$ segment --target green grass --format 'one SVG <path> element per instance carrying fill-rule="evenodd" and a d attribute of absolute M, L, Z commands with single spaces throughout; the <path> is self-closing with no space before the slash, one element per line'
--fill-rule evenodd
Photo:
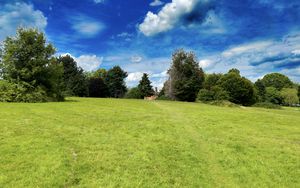
<path fill-rule="evenodd" d="M 26 104 L 0 103 L 0 187 L 176 187 L 300 187 L 300 113 L 299 108 L 286 108 L 279 110 L 255 108 L 225 107 L 220 107 L 197 103 L 187 103 L 164 101 L 153 101 L 113 99 L 88 99 L 72 98 L 72 101 L 59 103 Z"/>

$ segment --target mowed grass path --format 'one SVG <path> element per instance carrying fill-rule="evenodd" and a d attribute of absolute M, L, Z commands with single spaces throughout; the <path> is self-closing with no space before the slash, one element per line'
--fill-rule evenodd
<path fill-rule="evenodd" d="M 27 104 L 16 104 L 0 103 L 0 187 L 300 187 L 300 109 L 271 110 L 255 108 L 239 108 L 219 107 L 196 103 L 188 103 L 164 101 L 153 101 L 114 99 L 89 99 L 71 98 L 71 100 L 61 103 Z"/>

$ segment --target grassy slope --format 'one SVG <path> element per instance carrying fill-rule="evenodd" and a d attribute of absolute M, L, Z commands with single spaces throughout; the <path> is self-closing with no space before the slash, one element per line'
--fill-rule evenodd
<path fill-rule="evenodd" d="M 95 99 L 83 99 L 75 98 L 73 102 L 38 104 L 8 104 L 0 103 L 0 187 L 34 187 L 70 187 L 74 186 L 91 187 L 184 187 L 234 187 L 238 186 L 247 187 L 284 187 L 300 187 L 300 111 L 295 109 L 271 110 L 252 108 L 234 108 L 218 107 L 195 103 L 185 103 L 162 101 L 153 102 L 137 100 Z"/>

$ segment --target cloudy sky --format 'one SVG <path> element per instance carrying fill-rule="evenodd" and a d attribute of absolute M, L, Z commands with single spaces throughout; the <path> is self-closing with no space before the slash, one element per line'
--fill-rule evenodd
<path fill-rule="evenodd" d="M 13 36 L 17 27 L 35 27 L 45 32 L 48 39 L 57 49 L 57 54 L 69 53 L 75 58 L 79 65 L 87 71 L 94 70 L 98 68 L 109 68 L 115 65 L 119 65 L 128 72 L 127 85 L 133 87 L 141 77 L 143 72 L 149 73 L 154 85 L 160 87 L 166 78 L 166 73 L 171 61 L 171 56 L 175 49 L 183 48 L 189 51 L 194 51 L 198 58 L 199 64 L 207 72 L 226 72 L 233 67 L 241 70 L 242 75 L 254 81 L 269 72 L 280 72 L 286 74 L 296 82 L 300 82 L 300 0 L 125 0 L 0 0 L 0 42 L 7 36 Z"/>

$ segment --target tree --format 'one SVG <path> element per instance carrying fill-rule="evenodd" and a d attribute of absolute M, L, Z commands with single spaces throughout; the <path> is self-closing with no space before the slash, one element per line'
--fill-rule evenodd
<path fill-rule="evenodd" d="M 281 90 L 283 88 L 292 88 L 293 86 L 293 82 L 286 76 L 282 74 L 278 73 L 273 73 L 265 75 L 262 81 L 266 88 L 267 87 L 273 87 L 277 89 L 277 90 Z"/>
<path fill-rule="evenodd" d="M 140 89 L 137 87 L 133 87 L 135 88 L 128 89 L 130 90 L 126 93 L 125 98 L 132 99 L 140 99 L 142 98 L 142 94 L 140 93 Z"/>
<path fill-rule="evenodd" d="M 203 86 L 203 88 L 210 90 L 212 87 L 216 86 L 219 80 L 221 79 L 222 75 L 223 74 L 218 74 L 212 73 L 214 74 L 210 74 L 206 75 L 205 80 Z"/>
<path fill-rule="evenodd" d="M 16 37 L 7 37 L 3 43 L 3 49 L 1 49 L 0 66 L 1 74 L 0 76 L 10 84 L 15 85 L 13 88 L 18 88 L 18 99 L 16 96 L 15 101 L 30 102 L 55 101 L 60 101 L 64 99 L 61 86 L 62 78 L 62 68 L 53 56 L 55 52 L 55 50 L 52 44 L 46 43 L 46 39 L 43 33 L 35 29 L 18 29 Z"/>
<path fill-rule="evenodd" d="M 279 91 L 274 87 L 268 87 L 266 88 L 265 101 L 268 102 L 275 104 L 279 104 L 278 105 L 282 104 L 282 100 L 283 100 L 281 95 Z"/>
<path fill-rule="evenodd" d="M 229 98 L 228 94 L 222 87 L 218 86 L 214 86 L 210 89 L 212 90 L 205 89 L 201 89 L 198 94 L 198 98 L 197 99 L 201 101 L 207 102 L 208 101 L 213 101 L 228 100 Z"/>
<path fill-rule="evenodd" d="M 215 100 L 214 99 L 214 93 L 211 91 L 207 89 L 201 89 L 198 94 L 197 99 L 200 101 L 206 102 L 211 101 Z"/>
<path fill-rule="evenodd" d="M 258 97 L 258 101 L 262 102 L 265 101 L 266 88 L 263 81 L 259 79 L 255 82 L 255 83 L 254 85 L 257 91 Z"/>
<path fill-rule="evenodd" d="M 89 87 L 89 95 L 87 96 L 92 97 L 99 98 L 103 98 L 108 96 L 108 90 L 107 85 L 106 85 L 101 77 L 90 77 L 89 80 L 88 89 Z"/>
<path fill-rule="evenodd" d="M 300 101 L 300 85 L 298 85 L 298 93 L 297 94 Z"/>
<path fill-rule="evenodd" d="M 298 104 L 299 103 L 299 99 L 297 95 L 297 90 L 293 88 L 284 88 L 280 91 L 281 97 L 282 95 L 283 102 L 285 105 L 289 105 L 290 106 L 294 104 Z"/>
<path fill-rule="evenodd" d="M 109 89 L 109 97 L 120 98 L 124 97 L 125 94 L 127 90 L 125 83 L 125 79 L 127 76 L 127 72 L 123 71 L 119 66 L 115 66 L 107 72 L 107 75 L 105 81 Z"/>
<path fill-rule="evenodd" d="M 229 101 L 237 104 L 246 105 L 250 105 L 254 103 L 255 102 L 255 98 L 254 87 L 250 80 L 240 76 L 239 72 L 236 71 L 236 69 L 232 69 L 234 70 L 231 70 L 220 79 L 218 84 L 228 93 L 229 97 Z"/>
<path fill-rule="evenodd" d="M 83 97 L 88 95 L 88 81 L 84 73 L 83 69 L 77 66 L 77 62 L 69 55 L 64 55 L 66 56 L 61 56 L 58 58 L 58 62 L 62 63 L 63 68 L 63 72 L 64 90 L 66 94 L 66 95 Z"/>
<path fill-rule="evenodd" d="M 179 50 L 173 54 L 173 61 L 171 67 L 168 72 L 169 76 L 165 89 L 165 92 L 168 97 L 174 100 L 187 101 L 191 102 L 195 100 L 199 91 L 202 87 L 204 79 L 204 73 L 197 62 L 195 55 L 192 53 L 188 53 L 182 50 Z"/>
<path fill-rule="evenodd" d="M 141 80 L 140 81 L 138 87 L 140 93 L 142 98 L 147 97 L 154 95 L 154 91 L 151 85 L 151 82 L 148 77 L 148 74 L 144 73 Z"/>

